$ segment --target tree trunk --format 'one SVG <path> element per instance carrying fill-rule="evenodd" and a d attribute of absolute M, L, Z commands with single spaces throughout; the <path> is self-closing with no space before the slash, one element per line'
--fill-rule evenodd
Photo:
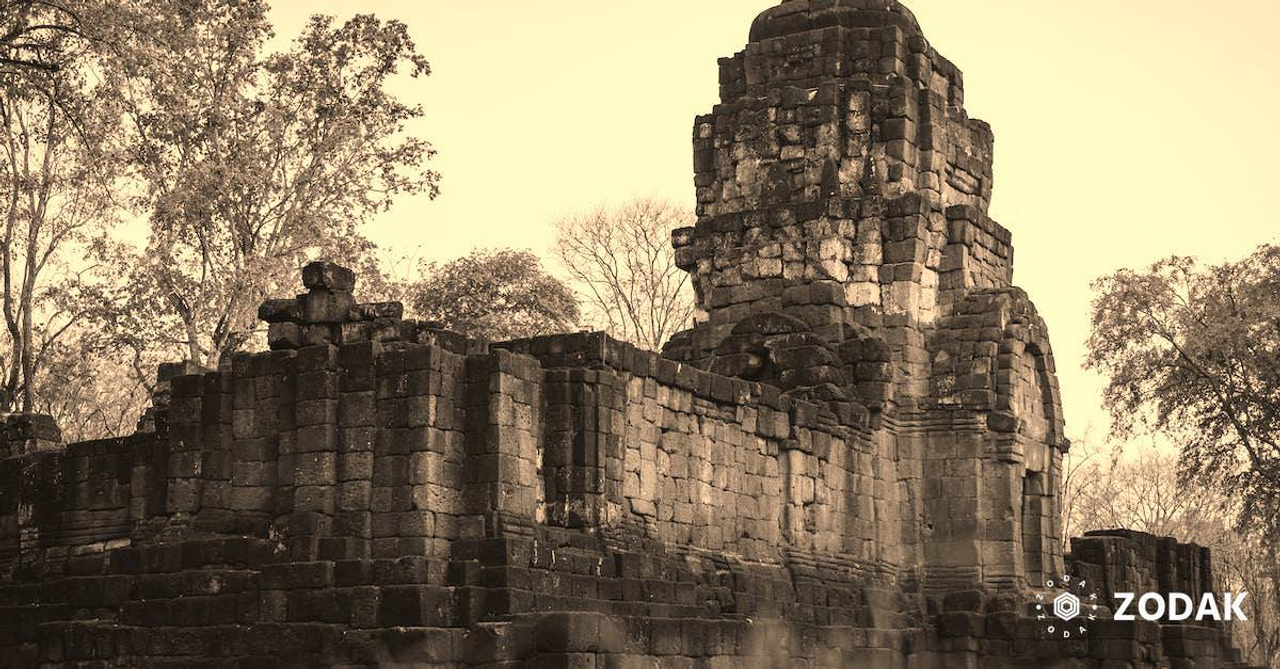
<path fill-rule="evenodd" d="M 194 320 L 189 313 L 184 315 L 183 319 L 188 339 L 188 360 L 199 365 L 203 354 L 200 346 L 198 329 Z"/>
<path fill-rule="evenodd" d="M 11 339 L 8 375 L 4 382 L 3 395 L 0 401 L 2 411 L 13 411 L 16 407 L 21 371 L 20 365 L 22 345 L 20 329 L 15 307 L 12 273 L 14 261 L 14 243 L 20 197 L 21 176 L 17 159 L 17 144 L 14 137 L 13 110 L 7 103 L 0 101 L 0 114 L 3 118 L 8 162 L 9 180 L 8 186 L 10 190 L 3 245 L 3 308 L 6 326 Z"/>

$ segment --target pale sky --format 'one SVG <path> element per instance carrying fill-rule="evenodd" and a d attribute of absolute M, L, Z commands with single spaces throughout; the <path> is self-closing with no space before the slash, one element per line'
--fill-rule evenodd
<path fill-rule="evenodd" d="M 1090 281 L 1117 268 L 1142 266 L 1169 254 L 1193 254 L 1215 259 L 1240 257 L 1280 232 L 1271 194 L 1280 188 L 1280 46 L 1273 33 L 1280 22 L 1280 3 L 1267 0 L 906 0 L 933 45 L 965 72 L 967 111 L 992 124 L 996 135 L 995 186 L 991 215 L 1014 233 L 1016 283 L 1028 291 L 1049 325 L 1059 368 L 1069 435 L 1076 436 L 1092 423 L 1096 437 L 1107 425 L 1098 401 L 1102 381 L 1080 369 L 1089 328 Z M 694 115 L 708 112 L 717 99 L 717 59 L 743 49 L 751 21 L 772 0 L 572 0 L 406 1 L 275 0 L 272 15 L 280 38 L 292 38 L 311 12 L 347 16 L 356 11 L 404 20 L 434 71 L 430 78 L 398 84 L 400 96 L 425 106 L 426 118 L 414 129 L 439 149 L 433 167 L 443 174 L 441 197 L 402 200 L 367 231 L 381 246 L 434 259 L 454 258 L 477 246 L 514 246 L 545 252 L 556 215 L 638 195 L 653 195 L 693 205 L 691 131 Z"/>

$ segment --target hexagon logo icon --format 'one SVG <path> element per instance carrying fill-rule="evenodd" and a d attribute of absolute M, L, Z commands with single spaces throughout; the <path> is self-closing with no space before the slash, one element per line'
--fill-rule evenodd
<path fill-rule="evenodd" d="M 1064 592 L 1054 599 L 1053 606 L 1053 610 L 1055 615 L 1064 621 L 1070 621 L 1079 616 L 1081 612 L 1081 603 L 1079 598 L 1075 595 L 1069 592 Z"/>

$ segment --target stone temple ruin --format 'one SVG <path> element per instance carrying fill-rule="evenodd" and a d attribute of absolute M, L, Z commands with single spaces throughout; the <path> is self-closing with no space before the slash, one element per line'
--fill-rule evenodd
<path fill-rule="evenodd" d="M 964 113 L 961 73 L 930 46 L 910 12 L 894 0 L 790 0 L 758 16 L 745 51 L 721 61 L 721 103 L 694 124 L 698 225 L 674 233 L 679 265 L 692 275 L 702 313 L 657 356 L 595 333 L 488 344 L 403 319 L 399 304 L 357 304 L 351 271 L 321 262 L 303 269 L 306 295 L 263 304 L 271 351 L 236 355 L 216 371 L 165 365 L 155 403 L 136 435 L 66 446 L 47 417 L 9 416 L 0 467 L 0 664 L 98 666 L 774 667 L 1228 667 L 1240 662 L 1224 627 L 1096 620 L 1067 640 L 1034 613 L 1035 593 L 1063 572 L 1089 581 L 1106 602 L 1116 591 L 1213 591 L 1208 550 L 1124 531 L 1097 533 L 1063 548 L 1058 492 L 1066 441 L 1049 334 L 1026 293 L 1013 286 L 1011 233 L 986 215 L 992 191 L 992 130 Z"/>

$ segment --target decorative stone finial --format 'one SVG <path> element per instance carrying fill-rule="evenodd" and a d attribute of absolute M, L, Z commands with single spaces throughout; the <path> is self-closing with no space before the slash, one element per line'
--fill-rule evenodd
<path fill-rule="evenodd" d="M 331 343 L 347 343 L 372 340 L 385 341 L 399 338 L 403 315 L 403 304 L 396 302 L 358 304 L 352 294 L 357 280 L 353 270 L 331 262 L 319 261 L 310 263 L 302 269 L 302 283 L 309 291 L 292 299 L 269 299 L 260 306 L 258 314 L 260 319 L 268 323 L 268 343 L 273 350 L 294 349 L 308 344 Z"/>

